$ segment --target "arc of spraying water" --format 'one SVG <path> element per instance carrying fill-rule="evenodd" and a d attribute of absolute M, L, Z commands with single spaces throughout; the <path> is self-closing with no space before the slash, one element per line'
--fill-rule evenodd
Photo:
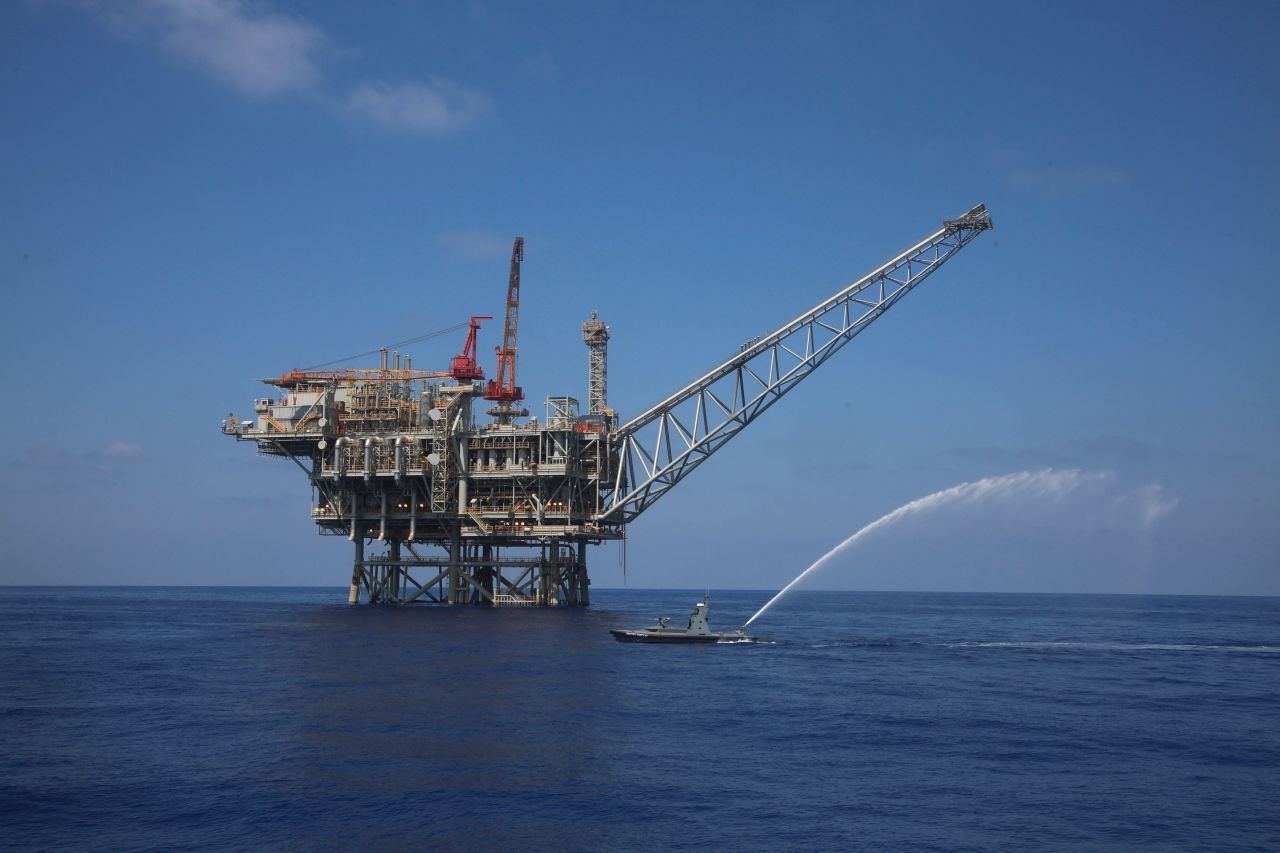
<path fill-rule="evenodd" d="M 745 622 L 740 630 L 745 630 L 775 603 L 810 575 L 875 530 L 888 526 L 908 516 L 930 511 L 949 504 L 960 502 L 972 502 L 998 496 L 1008 496 L 1020 491 L 1033 490 L 1038 494 L 1059 496 L 1074 490 L 1084 482 L 1104 478 L 1109 475 L 1098 473 L 1088 473 L 1075 469 L 1063 470 L 1045 469 L 1039 471 L 1010 474 L 957 485 L 909 502 L 865 526 L 826 553 L 797 576 Z"/>

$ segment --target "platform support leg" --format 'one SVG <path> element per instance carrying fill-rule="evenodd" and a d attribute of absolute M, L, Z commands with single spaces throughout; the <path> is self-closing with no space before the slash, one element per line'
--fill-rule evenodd
<path fill-rule="evenodd" d="M 389 576 L 386 589 L 386 600 L 392 603 L 400 603 L 403 599 L 401 592 L 401 568 L 399 564 L 401 557 L 401 543 L 399 539 L 392 539 L 389 546 L 390 556 L 395 563 L 388 568 Z"/>
<path fill-rule="evenodd" d="M 560 541 L 553 539 L 548 552 L 548 557 L 542 567 L 543 604 L 550 607 L 552 602 L 557 599 L 557 582 L 558 564 L 560 556 Z"/>
<path fill-rule="evenodd" d="M 447 596 L 448 604 L 453 605 L 461 603 L 461 592 L 460 588 L 462 585 L 460 564 L 462 547 L 460 535 L 460 529 L 455 528 L 450 534 L 449 553 L 449 574 Z"/>
<path fill-rule="evenodd" d="M 364 568 L 364 541 L 363 536 L 357 536 L 354 540 L 354 562 L 348 601 L 349 605 L 357 604 L 359 599 L 359 590 Z"/>
<path fill-rule="evenodd" d="M 572 541 L 565 544 L 562 564 L 557 568 L 557 576 L 560 580 L 563 599 L 561 603 L 571 607 L 579 606 L 579 589 L 578 576 L 579 564 L 577 552 L 580 548 L 580 543 Z"/>
<path fill-rule="evenodd" d="M 478 578 L 481 586 L 487 590 L 491 596 L 495 595 L 500 591 L 498 582 L 495 575 L 498 570 L 494 556 L 494 547 L 486 544 L 482 548 L 482 557 L 484 564 L 481 569 Z M 477 603 L 483 603 L 478 596 Z"/>

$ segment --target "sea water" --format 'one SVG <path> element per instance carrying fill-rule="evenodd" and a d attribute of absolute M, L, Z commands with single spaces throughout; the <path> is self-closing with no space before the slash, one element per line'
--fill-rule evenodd
<path fill-rule="evenodd" d="M 7 849 L 297 849 L 636 850 L 1275 850 L 1280 840 L 1280 598 L 794 592 L 757 627 L 769 644 L 659 647 L 616 643 L 606 628 L 643 624 L 662 614 L 681 622 L 703 591 L 594 590 L 589 610 L 345 606 L 346 589 L 0 588 L 0 845 Z M 740 624 L 772 593 L 712 591 L 711 622 L 718 629 Z"/>

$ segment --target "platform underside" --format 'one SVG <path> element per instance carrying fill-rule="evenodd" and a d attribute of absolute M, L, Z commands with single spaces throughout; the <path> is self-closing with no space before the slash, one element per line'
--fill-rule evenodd
<path fill-rule="evenodd" d="M 556 539 L 547 542 L 481 538 L 463 538 L 460 534 L 449 539 L 408 542 L 373 540 L 367 544 L 381 553 L 366 555 L 366 539 L 354 539 L 355 554 L 348 603 L 476 605 L 506 607 L 539 606 L 590 606 L 586 551 L 592 540 L 584 538 Z"/>

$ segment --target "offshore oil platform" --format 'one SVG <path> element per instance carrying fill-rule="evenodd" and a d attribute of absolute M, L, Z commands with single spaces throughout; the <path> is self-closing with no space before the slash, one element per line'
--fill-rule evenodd
<path fill-rule="evenodd" d="M 223 433 L 255 444 L 260 454 L 292 460 L 306 473 L 312 487 L 312 517 L 322 534 L 347 536 L 355 546 L 348 602 L 399 604 L 420 603 L 525 606 L 589 606 L 588 546 L 625 538 L 628 524 L 993 223 L 981 204 L 769 334 L 746 341 L 738 353 L 623 424 L 607 402 L 607 348 L 610 328 L 593 313 L 581 328 L 588 351 L 587 409 L 571 396 L 547 396 L 542 419 L 530 416 L 515 377 L 523 238 L 515 239 L 510 264 L 502 345 L 496 348 L 496 376 L 488 381 L 477 359 L 477 333 L 487 316 L 471 317 L 463 349 L 442 372 L 414 370 L 410 358 L 381 348 L 378 368 L 294 370 L 264 381 L 278 393 L 255 400 L 252 420 L 230 416 L 221 424 Z M 490 402 L 488 422 L 478 422 L 474 410 L 478 398 Z"/>

